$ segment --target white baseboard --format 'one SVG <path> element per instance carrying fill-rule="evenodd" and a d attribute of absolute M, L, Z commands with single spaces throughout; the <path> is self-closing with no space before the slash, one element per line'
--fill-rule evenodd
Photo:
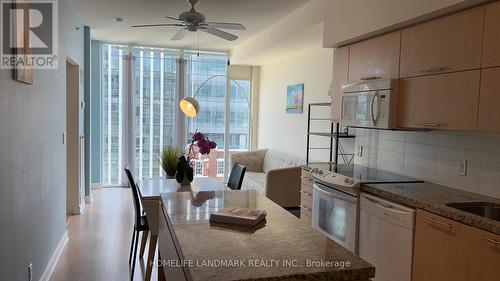
<path fill-rule="evenodd" d="M 92 203 L 92 195 L 87 195 L 89 196 L 85 196 L 85 203 L 88 203 L 86 204 L 91 203 Z"/>
<path fill-rule="evenodd" d="M 100 189 L 102 188 L 102 184 L 100 183 L 92 183 L 91 185 L 91 189 Z"/>
<path fill-rule="evenodd" d="M 64 248 L 68 242 L 69 241 L 68 232 L 67 230 L 66 230 L 60 240 L 49 262 L 40 279 L 40 281 L 49 281 L 57 263 L 61 255 Z"/>

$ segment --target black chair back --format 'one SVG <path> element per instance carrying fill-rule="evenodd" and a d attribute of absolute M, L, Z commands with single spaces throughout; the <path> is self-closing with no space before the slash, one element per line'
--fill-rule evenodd
<path fill-rule="evenodd" d="M 227 186 L 231 189 L 234 190 L 241 190 L 241 188 L 244 177 L 246 171 L 246 167 L 237 163 L 235 163 L 231 171 Z"/>
<path fill-rule="evenodd" d="M 141 212 L 141 208 L 140 201 L 136 184 L 130 171 L 126 166 L 124 169 L 128 179 L 130 187 L 132 191 L 134 207 L 135 211 L 135 222 L 136 226 L 140 226 Z"/>

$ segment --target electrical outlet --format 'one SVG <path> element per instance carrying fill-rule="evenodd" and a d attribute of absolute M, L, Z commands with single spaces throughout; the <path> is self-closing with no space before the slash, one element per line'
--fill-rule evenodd
<path fill-rule="evenodd" d="M 357 156 L 359 157 L 363 157 L 363 147 L 362 145 L 358 145 L 357 148 Z"/>
<path fill-rule="evenodd" d="M 467 160 L 459 160 L 457 163 L 457 175 L 462 176 L 466 176 L 467 174 Z"/>
<path fill-rule="evenodd" d="M 32 281 L 32 272 L 33 266 L 31 262 L 28 266 L 28 281 Z"/>

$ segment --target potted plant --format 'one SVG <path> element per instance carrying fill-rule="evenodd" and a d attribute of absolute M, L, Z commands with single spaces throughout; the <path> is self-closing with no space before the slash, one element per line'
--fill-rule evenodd
<path fill-rule="evenodd" d="M 177 166 L 181 152 L 177 148 L 170 145 L 166 145 L 163 149 L 160 156 L 160 161 L 162 168 L 169 179 L 170 178 L 175 178 L 176 173 L 177 169 Z"/>
<path fill-rule="evenodd" d="M 198 147 L 198 152 L 203 155 L 208 155 L 212 149 L 216 149 L 217 145 L 214 141 L 211 140 L 202 133 L 201 132 L 197 132 L 193 134 L 186 155 L 182 155 L 179 159 L 177 166 L 176 179 L 178 183 L 181 183 L 181 185 L 189 185 L 193 181 L 194 177 L 194 173 L 193 168 L 191 165 L 191 160 L 195 158 L 196 154 L 194 150 L 194 146 Z"/>

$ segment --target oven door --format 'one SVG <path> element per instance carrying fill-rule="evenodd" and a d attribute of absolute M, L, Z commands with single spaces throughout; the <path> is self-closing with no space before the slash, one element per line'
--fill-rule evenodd
<path fill-rule="evenodd" d="M 393 120 L 391 120 L 391 91 L 369 91 L 365 92 L 342 93 L 342 104 L 341 119 L 340 123 L 345 126 L 374 128 L 387 129 L 391 129 Z"/>
<path fill-rule="evenodd" d="M 357 207 L 358 199 L 354 196 L 345 193 L 326 186 L 316 182 L 313 189 L 313 204 L 312 223 L 313 227 L 317 229 L 350 251 L 355 252 L 356 247 L 357 213 Z"/>

